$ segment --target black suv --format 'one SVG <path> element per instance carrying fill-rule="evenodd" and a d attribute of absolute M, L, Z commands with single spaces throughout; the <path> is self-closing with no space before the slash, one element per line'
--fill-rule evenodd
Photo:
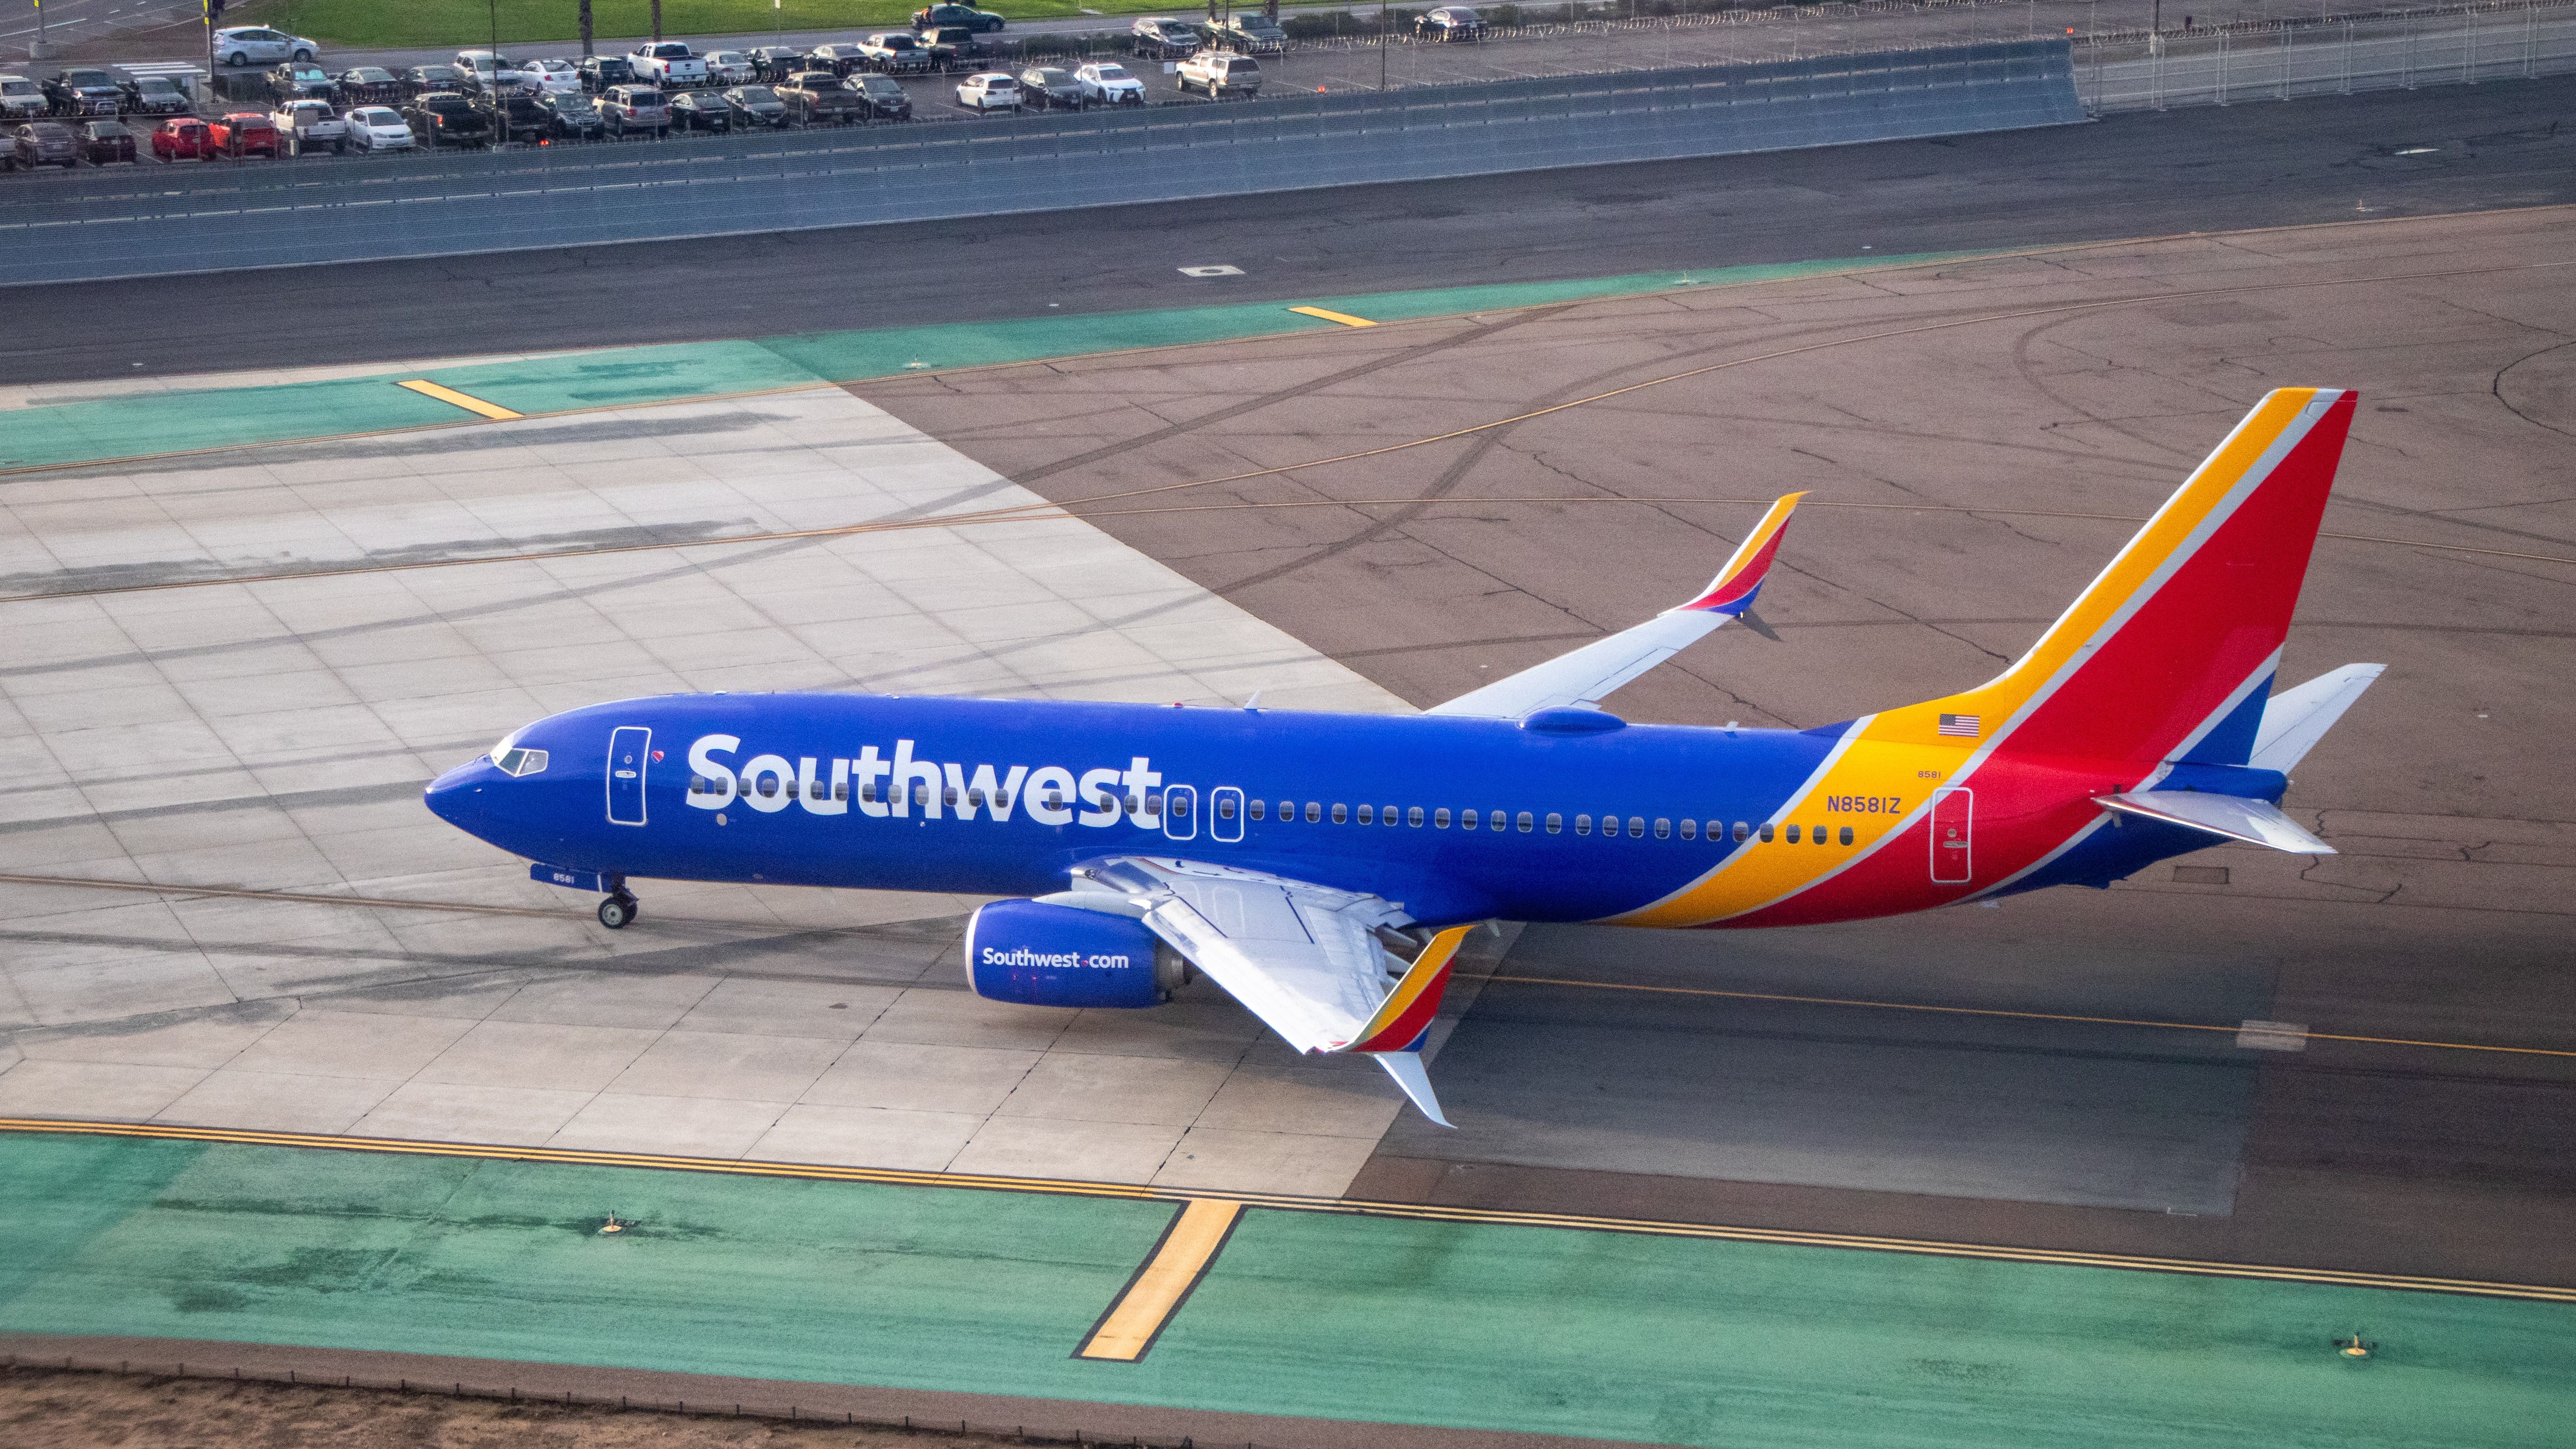
<path fill-rule="evenodd" d="M 476 100 L 476 108 L 492 121 L 495 133 L 502 139 L 513 141 L 536 140 L 546 135 L 554 126 L 554 114 L 532 97 L 524 94 L 510 94 L 495 98 L 488 96 Z"/>
<path fill-rule="evenodd" d="M 595 95 L 602 94 L 613 87 L 634 82 L 636 78 L 630 62 L 622 56 L 592 55 L 580 61 L 579 72 L 583 89 Z"/>
<path fill-rule="evenodd" d="M 110 72 L 97 69 L 69 69 L 57 73 L 41 86 L 46 98 L 57 112 L 77 115 L 117 115 L 123 100 L 123 92 Z"/>
<path fill-rule="evenodd" d="M 912 115 L 912 104 L 909 94 L 901 84 L 888 75 L 869 74 L 853 78 L 849 84 L 864 103 L 866 115 L 872 119 L 909 120 Z"/>
<path fill-rule="evenodd" d="M 1006 27 L 1006 18 L 998 13 L 983 11 L 964 4 L 945 3 L 935 4 L 915 12 L 911 20 L 911 27 L 916 31 L 953 26 L 963 26 L 977 33 L 1003 31 Z"/>
<path fill-rule="evenodd" d="M 595 140 L 605 136 L 606 124 L 593 97 L 579 92 L 554 92 L 538 97 L 536 103 L 548 113 L 555 136 L 567 139 Z"/>
<path fill-rule="evenodd" d="M 492 129 L 490 118 L 463 94 L 454 92 L 427 92 L 416 97 L 400 112 L 425 147 L 434 150 L 443 145 L 482 145 L 491 141 Z"/>

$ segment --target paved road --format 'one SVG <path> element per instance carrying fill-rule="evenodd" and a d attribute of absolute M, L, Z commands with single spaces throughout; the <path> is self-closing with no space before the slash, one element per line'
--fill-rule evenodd
<path fill-rule="evenodd" d="M 1906 254 L 2576 201 L 2576 129 L 2560 125 L 2572 88 L 2550 80 L 2118 117 L 2084 128 L 1391 187 L 897 227 L 61 287 L 37 294 L 0 336 L 0 383 L 399 359 L 552 347 L 768 335 L 816 327 L 891 326 L 1597 275 L 1882 252 Z M 1193 281 L 1175 269 L 1210 262 L 1243 267 L 1241 276 Z"/>

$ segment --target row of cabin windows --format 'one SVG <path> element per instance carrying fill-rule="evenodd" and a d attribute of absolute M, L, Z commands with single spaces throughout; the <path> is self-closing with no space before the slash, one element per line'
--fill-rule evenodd
<path fill-rule="evenodd" d="M 1332 822 L 1451 829 L 1532 832 L 1540 827 L 1535 813 L 1438 808 L 1333 804 L 1284 800 L 1277 803 L 1277 818 L 1283 822 L 1322 823 L 1328 812 Z M 1642 839 L 1650 830 L 1656 839 L 1698 839 L 1701 822 L 1688 819 L 1625 817 L 1624 834 Z M 1776 838 L 1774 825 L 1710 820 L 1705 827 L 1708 840 L 1743 842 L 1755 836 L 1767 844 Z M 1777 828 L 1788 844 L 1801 843 L 1802 836 L 1818 845 L 1833 843 L 1830 827 L 1791 824 Z M 814 781 L 803 792 L 811 799 L 848 801 L 851 787 Z M 1149 791 L 1141 798 L 1130 795 L 1122 802 L 1129 812 L 1159 813 L 1164 802 L 1161 793 Z M 777 776 L 763 775 L 755 792 L 766 798 L 780 795 L 783 783 Z M 892 794 L 871 782 L 859 786 L 858 798 L 871 804 Z M 1605 839 L 1619 835 L 1624 827 L 1620 816 L 1604 815 L 1598 826 Z M 1268 801 L 1250 799 L 1245 811 L 1255 822 L 1269 818 Z M 1589 837 L 1596 827 L 1592 815 L 1574 815 L 1573 833 Z M 971 787 L 963 792 L 964 804 L 978 809 L 987 805 L 986 792 Z M 914 784 L 911 804 L 928 806 L 934 793 L 928 785 Z M 1545 816 L 1545 833 L 1563 834 L 1566 819 L 1560 812 Z M 719 793 L 711 780 L 693 777 L 689 789 L 694 795 Z M 945 806 L 958 807 L 962 792 L 952 786 L 938 792 Z M 1217 815 L 1230 821 L 1235 813 L 1231 796 L 1218 799 Z M 1009 809 L 1013 801 L 1008 791 L 991 793 L 992 808 Z M 1171 797 L 1175 814 L 1190 814 L 1190 795 Z M 1044 802 L 1049 809 L 1066 808 L 1062 792 L 1048 791 Z M 1839 828 L 1839 844 L 1855 844 L 1853 827 Z"/>

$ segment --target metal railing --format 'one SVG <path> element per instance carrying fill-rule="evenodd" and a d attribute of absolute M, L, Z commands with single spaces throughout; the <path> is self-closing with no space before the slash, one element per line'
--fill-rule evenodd
<path fill-rule="evenodd" d="M 2077 41 L 2074 60 L 2079 91 L 2095 114 L 2437 85 L 2576 74 L 2576 0 L 2538 0 L 2534 3 L 2480 3 L 2406 13 L 2251 22 L 2190 32 L 2136 33 Z"/>

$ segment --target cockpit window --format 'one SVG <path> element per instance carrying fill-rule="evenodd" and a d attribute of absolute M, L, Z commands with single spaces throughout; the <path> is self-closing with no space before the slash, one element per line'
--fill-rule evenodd
<path fill-rule="evenodd" d="M 494 757 L 495 767 L 516 778 L 544 771 L 548 761 L 548 752 L 543 750 L 512 748 L 503 751 Z"/>

